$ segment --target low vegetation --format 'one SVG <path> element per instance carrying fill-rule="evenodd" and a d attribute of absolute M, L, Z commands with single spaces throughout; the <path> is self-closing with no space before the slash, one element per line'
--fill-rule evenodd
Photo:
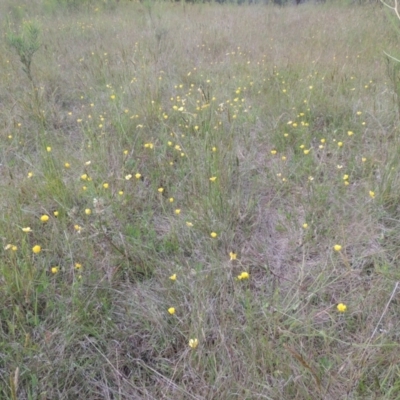
<path fill-rule="evenodd" d="M 265 5 L 105 2 L 19 1 L 7 1 L 1 2 L 0 78 L 0 238 L 0 399 L 21 399 L 398 399 L 400 395 L 399 344 L 400 165 L 399 82 L 397 21 L 379 5 L 309 4 L 279 8 Z"/>

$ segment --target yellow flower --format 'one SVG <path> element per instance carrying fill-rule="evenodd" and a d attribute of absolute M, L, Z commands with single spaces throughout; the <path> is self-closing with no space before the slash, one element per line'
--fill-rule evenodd
<path fill-rule="evenodd" d="M 349 175 L 348 174 L 344 174 L 346 175 L 343 175 L 343 180 L 348 180 L 349 179 Z"/>
<path fill-rule="evenodd" d="M 367 159 L 364 157 L 363 156 L 361 160 L 363 161 L 361 162 L 366 162 Z"/>
<path fill-rule="evenodd" d="M 70 164 L 67 162 L 64 164 L 65 168 L 70 168 Z"/>
<path fill-rule="evenodd" d="M 86 185 L 85 187 L 84 185 L 82 188 L 83 191 L 86 191 L 87 189 Z"/>
<path fill-rule="evenodd" d="M 81 180 L 87 181 L 86 180 L 88 179 L 88 175 L 86 174 L 82 174 L 81 176 Z"/>
<path fill-rule="evenodd" d="M 306 149 L 302 152 L 306 155 L 310 152 L 310 149 Z"/>
<path fill-rule="evenodd" d="M 87 215 L 91 215 L 92 212 L 91 209 L 87 208 L 86 210 L 85 208 L 85 214 Z"/>
<path fill-rule="evenodd" d="M 212 182 L 213 182 L 218 178 L 216 177 L 211 177 L 208 179 Z"/>
<path fill-rule="evenodd" d="M 352 136 L 354 133 L 355 132 L 349 131 L 347 132 L 348 136 Z"/>
<path fill-rule="evenodd" d="M 118 193 L 121 197 L 124 193 L 121 189 Z"/>
<path fill-rule="evenodd" d="M 28 172 L 28 173 L 27 177 L 30 178 L 34 177 L 33 176 L 33 172 Z"/>
<path fill-rule="evenodd" d="M 109 188 L 109 184 L 108 183 L 104 183 L 103 186 L 104 189 L 108 189 Z"/>
<path fill-rule="evenodd" d="M 55 266 L 56 267 L 52 267 L 51 270 L 52 273 L 55 274 L 59 271 L 59 267 Z"/>
<path fill-rule="evenodd" d="M 217 237 L 217 233 L 213 232 L 212 231 L 210 235 L 212 238 L 216 238 Z"/>
<path fill-rule="evenodd" d="M 188 221 L 187 220 L 186 224 L 188 227 L 192 227 L 193 225 L 193 223 L 192 223 Z"/>
<path fill-rule="evenodd" d="M 160 187 L 159 189 L 158 187 L 158 192 L 161 193 L 164 191 L 164 188 Z"/>
<path fill-rule="evenodd" d="M 308 224 L 307 223 L 303 223 L 303 225 L 302 225 L 304 229 L 307 229 L 308 228 Z"/>
<path fill-rule="evenodd" d="M 374 191 L 369 191 L 369 195 L 373 200 L 375 198 L 375 194 Z"/>
<path fill-rule="evenodd" d="M 40 220 L 44 223 L 48 221 L 49 220 L 49 216 L 47 215 L 42 215 L 40 218 Z"/>
<path fill-rule="evenodd" d="M 59 214 L 59 212 L 58 211 L 54 211 L 53 214 L 56 218 Z"/>
<path fill-rule="evenodd" d="M 25 227 L 21 229 L 23 230 L 22 231 L 26 233 L 32 232 L 32 229 L 29 227 Z"/>
<path fill-rule="evenodd" d="M 215 148 L 214 146 L 212 149 L 213 152 L 216 152 L 217 150 L 216 146 Z"/>
<path fill-rule="evenodd" d="M 323 144 L 326 142 L 326 139 L 323 138 L 319 141 Z"/>
<path fill-rule="evenodd" d="M 199 342 L 197 338 L 193 339 L 190 339 L 189 342 L 189 347 L 193 348 L 194 349 L 198 346 Z"/>
<path fill-rule="evenodd" d="M 349 184 L 349 181 L 345 181 L 344 184 L 346 186 L 350 185 Z"/>
<path fill-rule="evenodd" d="M 37 254 L 41 252 L 41 247 L 40 245 L 36 245 L 32 247 L 32 249 L 33 253 Z"/>
<path fill-rule="evenodd" d="M 80 270 L 82 268 L 82 264 L 78 263 L 75 263 L 75 266 L 74 266 L 76 270 Z"/>
<path fill-rule="evenodd" d="M 146 143 L 145 142 L 144 147 L 147 148 L 153 149 L 154 146 L 153 143 Z"/>
<path fill-rule="evenodd" d="M 334 245 L 333 249 L 335 250 L 333 251 L 340 252 L 342 248 L 342 246 L 338 244 L 337 244 L 335 245 Z"/>
<path fill-rule="evenodd" d="M 305 145 L 303 143 L 301 146 L 300 144 L 300 149 L 304 149 L 305 147 Z"/>
<path fill-rule="evenodd" d="M 124 155 L 128 155 L 128 150 L 124 150 L 123 153 Z"/>
<path fill-rule="evenodd" d="M 278 154 L 277 153 L 277 151 L 275 150 L 271 150 L 271 154 L 274 155 Z"/>
<path fill-rule="evenodd" d="M 172 275 L 168 278 L 173 281 L 176 281 L 177 277 L 177 275 L 175 274 Z"/>
<path fill-rule="evenodd" d="M 340 302 L 337 306 L 337 310 L 342 313 L 346 312 L 347 308 L 347 306 L 345 304 L 341 303 Z"/>
<path fill-rule="evenodd" d="M 175 209 L 175 214 L 179 215 L 181 211 L 180 209 Z"/>
<path fill-rule="evenodd" d="M 136 179 L 140 179 L 141 178 L 141 174 L 140 173 L 136 173 L 135 176 Z"/>
<path fill-rule="evenodd" d="M 11 248 L 12 251 L 17 251 L 18 249 L 19 248 L 15 245 L 12 245 Z"/>
<path fill-rule="evenodd" d="M 170 198 L 169 199 L 170 204 L 171 203 L 174 202 L 174 198 L 172 197 Z"/>
<path fill-rule="evenodd" d="M 75 223 L 74 228 L 79 234 L 82 228 L 81 227 L 81 225 L 80 227 L 77 223 L 76 225 Z"/>
<path fill-rule="evenodd" d="M 132 175 L 130 174 L 126 175 L 125 178 L 126 180 L 130 180 L 132 177 Z"/>
<path fill-rule="evenodd" d="M 250 276 L 248 272 L 243 272 L 239 275 L 237 276 L 238 280 L 244 280 L 249 279 L 249 275 Z"/>
<path fill-rule="evenodd" d="M 168 310 L 168 311 L 171 315 L 175 314 L 175 308 L 174 307 L 170 307 Z"/>
<path fill-rule="evenodd" d="M 339 147 L 342 147 L 343 146 L 343 142 L 339 142 L 337 143 Z"/>
<path fill-rule="evenodd" d="M 47 152 L 51 152 L 52 148 L 49 146 L 47 146 L 46 149 Z"/>
<path fill-rule="evenodd" d="M 229 253 L 230 259 L 230 261 L 236 260 L 237 258 L 237 254 L 233 252 L 231 252 Z"/>
<path fill-rule="evenodd" d="M 286 156 L 282 156 L 281 159 L 282 161 L 286 161 L 287 157 Z"/>
<path fill-rule="evenodd" d="M 110 96 L 110 98 L 111 100 L 115 100 L 116 96 L 114 94 Z"/>

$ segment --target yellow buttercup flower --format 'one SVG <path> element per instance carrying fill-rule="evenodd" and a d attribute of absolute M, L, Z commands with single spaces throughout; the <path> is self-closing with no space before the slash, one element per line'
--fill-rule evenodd
<path fill-rule="evenodd" d="M 59 267 L 55 266 L 56 267 L 52 267 L 51 270 L 52 273 L 55 274 L 59 271 Z"/>
<path fill-rule="evenodd" d="M 373 191 L 369 191 L 369 195 L 373 200 L 375 197 L 375 192 Z"/>
<path fill-rule="evenodd" d="M 21 229 L 23 230 L 22 231 L 26 233 L 32 232 L 32 229 L 29 227 L 25 227 Z"/>
<path fill-rule="evenodd" d="M 82 228 L 82 227 L 77 224 L 76 225 L 75 223 L 74 228 L 79 234 L 80 232 Z"/>
<path fill-rule="evenodd" d="M 33 253 L 37 254 L 41 252 L 41 247 L 40 245 L 36 245 L 32 247 L 32 249 Z"/>
<path fill-rule="evenodd" d="M 195 339 L 190 339 L 189 342 L 189 347 L 190 347 L 194 349 L 198 346 L 199 342 L 197 338 L 193 338 Z"/>
<path fill-rule="evenodd" d="M 82 268 L 82 264 L 78 263 L 75 263 L 75 266 L 74 266 L 76 270 L 80 270 Z"/>
<path fill-rule="evenodd" d="M 158 187 L 158 192 L 161 193 L 164 191 L 164 188 L 160 187 L 159 189 Z"/>
<path fill-rule="evenodd" d="M 230 261 L 236 260 L 237 258 L 237 254 L 233 252 L 231 252 L 229 253 L 230 259 Z"/>
<path fill-rule="evenodd" d="M 249 279 L 250 276 L 248 272 L 243 272 L 239 275 L 238 275 L 237 279 L 240 280 L 244 280 Z"/>
<path fill-rule="evenodd" d="M 212 238 L 216 238 L 218 236 L 217 233 L 213 232 L 212 231 L 210 235 Z"/>
<path fill-rule="evenodd" d="M 338 244 L 337 244 L 335 245 L 334 245 L 333 249 L 335 250 L 333 251 L 340 252 L 342 248 L 342 246 Z"/>
<path fill-rule="evenodd" d="M 91 215 L 92 212 L 91 209 L 87 208 L 86 210 L 85 208 L 85 214 L 87 215 Z"/>
<path fill-rule="evenodd" d="M 172 275 L 168 278 L 173 281 L 176 281 L 177 277 L 177 275 L 175 274 Z"/>
<path fill-rule="evenodd" d="M 214 181 L 218 178 L 214 176 L 215 177 L 211 177 L 208 179 L 212 182 L 216 182 Z"/>
<path fill-rule="evenodd" d="M 175 212 L 175 214 L 179 215 L 181 211 L 180 209 L 176 209 Z"/>
<path fill-rule="evenodd" d="M 188 227 L 192 227 L 193 225 L 193 223 L 192 223 L 188 221 L 187 220 L 186 224 Z"/>
<path fill-rule="evenodd" d="M 140 179 L 141 178 L 141 174 L 140 173 L 136 173 L 135 176 L 136 179 Z"/>
<path fill-rule="evenodd" d="M 108 183 L 104 183 L 103 186 L 104 189 L 108 189 L 109 188 L 109 184 Z"/>
<path fill-rule="evenodd" d="M 274 155 L 278 154 L 277 153 L 277 151 L 275 150 L 271 150 L 271 154 Z"/>
<path fill-rule="evenodd" d="M 340 302 L 337 306 L 337 310 L 342 313 L 346 312 L 347 308 L 347 306 L 345 304 L 341 303 Z"/>
<path fill-rule="evenodd" d="M 46 222 L 49 220 L 49 216 L 47 215 L 42 215 L 40 218 L 41 221 L 45 223 Z"/>
<path fill-rule="evenodd" d="M 126 175 L 125 178 L 126 180 L 130 180 L 132 177 L 132 175 L 130 174 Z"/>
<path fill-rule="evenodd" d="M 175 314 L 175 310 L 176 311 L 174 307 L 170 307 L 168 310 L 168 311 L 171 315 Z"/>

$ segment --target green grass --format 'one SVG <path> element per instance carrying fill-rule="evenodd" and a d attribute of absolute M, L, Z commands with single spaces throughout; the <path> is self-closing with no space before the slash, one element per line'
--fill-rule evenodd
<path fill-rule="evenodd" d="M 0 6 L 2 33 L 0 41 L 0 239 L 0 399 L 396 399 L 400 397 L 398 293 L 400 244 L 399 177 L 400 144 L 397 67 L 384 57 L 384 51 L 396 57 L 398 37 L 382 7 L 337 4 L 278 7 L 204 4 L 111 2 L 38 1 L 3 2 Z M 29 73 L 9 37 L 19 37 L 29 22 L 40 29 L 40 47 L 32 56 Z M 348 306 L 343 314 L 337 310 L 339 302 Z M 189 345 L 190 338 L 199 340 L 195 349 Z M 38 244 L 42 250 L 35 254 L 31 249 Z"/>

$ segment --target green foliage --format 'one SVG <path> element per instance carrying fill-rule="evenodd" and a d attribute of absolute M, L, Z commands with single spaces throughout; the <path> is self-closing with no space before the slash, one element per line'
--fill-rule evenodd
<path fill-rule="evenodd" d="M 17 53 L 23 66 L 23 70 L 27 75 L 29 79 L 33 82 L 33 79 L 31 71 L 31 65 L 34 54 L 38 51 L 41 45 L 40 36 L 41 30 L 38 23 L 34 21 L 25 21 L 22 25 L 19 34 L 14 34 L 10 28 L 7 34 L 7 42 Z"/>
<path fill-rule="evenodd" d="M 35 60 L 34 92 L 6 54 L 1 58 L 0 98 L 4 123 L 0 135 L 0 212 L 0 399 L 29 399 L 234 399 L 278 399 L 399 398 L 398 355 L 400 350 L 398 293 L 400 242 L 399 178 L 400 136 L 397 98 L 399 75 L 396 63 L 384 61 L 379 49 L 398 45 L 379 8 L 343 6 L 343 1 L 288 7 L 205 3 L 192 5 L 161 2 L 21 1 L 24 11 L 16 10 L 12 17 L 16 27 L 24 15 L 37 15 L 39 30 L 22 28 L 7 39 L 27 71 Z M 0 1 L 0 14 L 10 7 Z"/>

